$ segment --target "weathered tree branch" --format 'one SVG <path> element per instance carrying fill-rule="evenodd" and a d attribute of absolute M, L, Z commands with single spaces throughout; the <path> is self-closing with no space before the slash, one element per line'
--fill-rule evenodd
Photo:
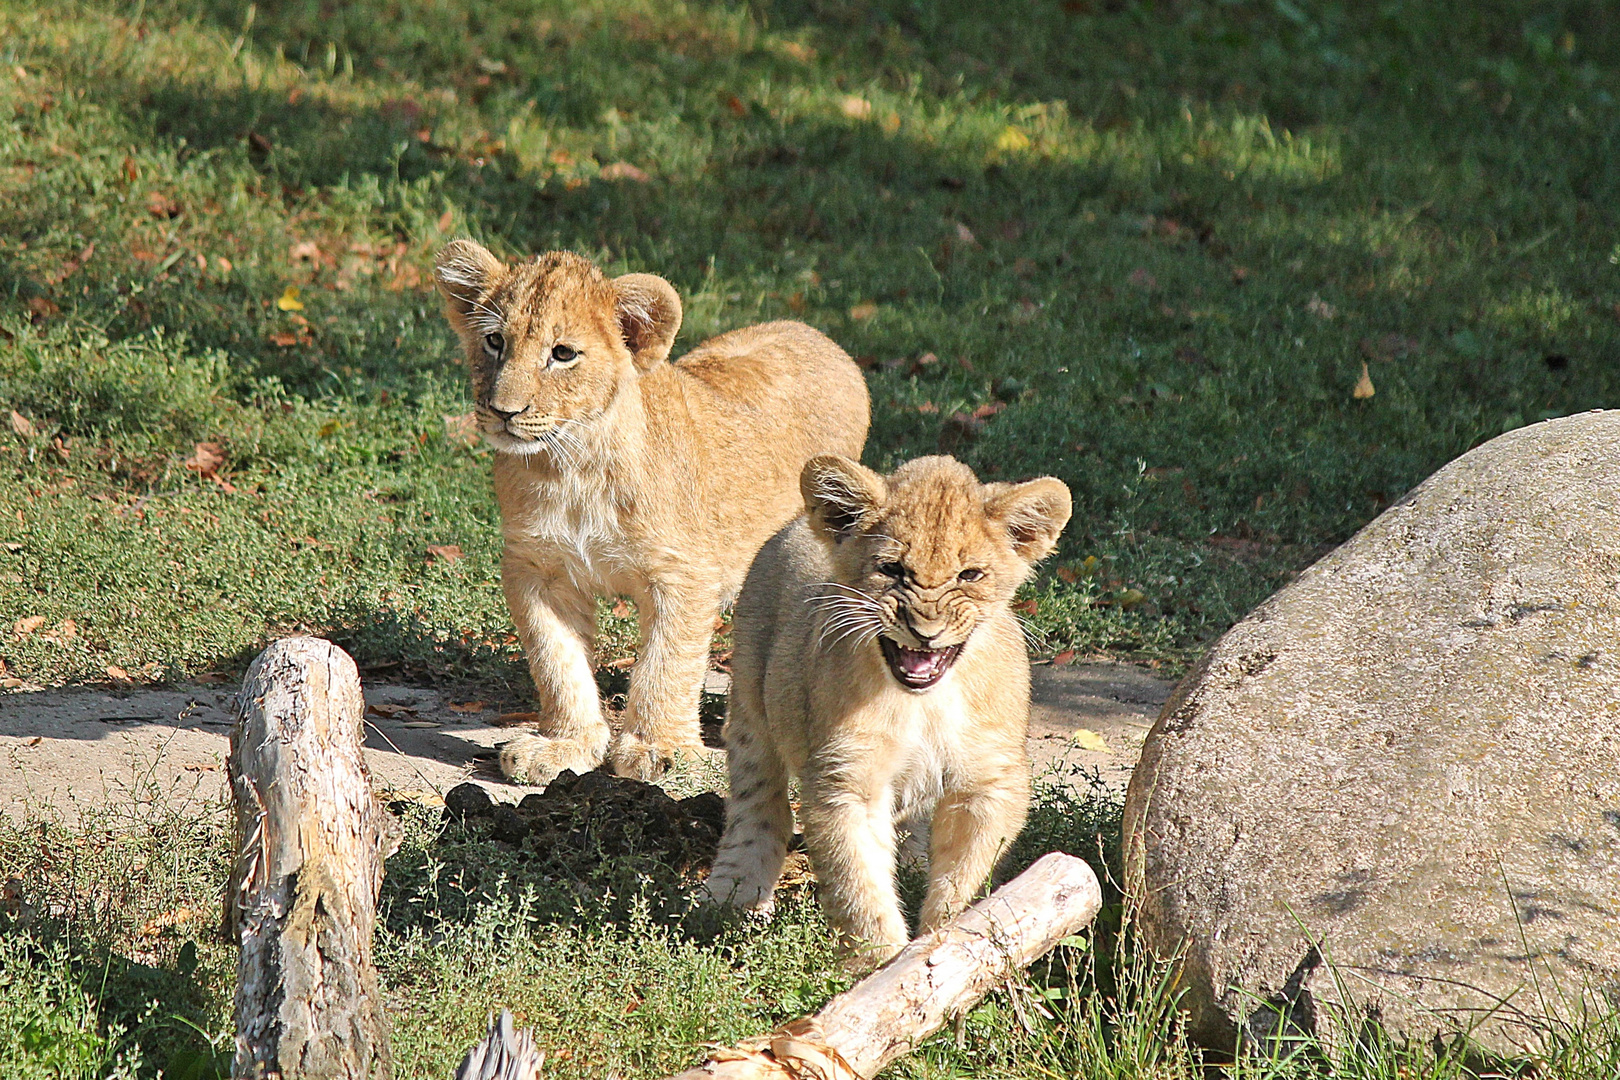
<path fill-rule="evenodd" d="M 237 1080 L 385 1080 L 391 1076 L 388 1029 L 370 947 L 384 859 L 398 846 L 400 826 L 374 798 L 362 751 L 364 702 L 354 661 L 329 641 L 303 637 L 277 641 L 257 658 L 247 674 L 239 701 L 228 766 L 236 810 L 237 860 L 225 898 L 227 935 L 241 946 L 235 1004 L 236 1042 L 233 1077 Z"/>
<path fill-rule="evenodd" d="M 965 1011 L 1013 974 L 1049 951 L 1063 938 L 1088 925 L 1101 907 L 1100 889 L 1092 870 L 1081 860 L 1058 852 L 1044 856 L 1018 877 L 938 931 L 914 941 L 884 967 L 826 1005 L 819 1014 L 738 1047 L 714 1051 L 705 1064 L 670 1080 L 856 1080 L 869 1077 Z"/>

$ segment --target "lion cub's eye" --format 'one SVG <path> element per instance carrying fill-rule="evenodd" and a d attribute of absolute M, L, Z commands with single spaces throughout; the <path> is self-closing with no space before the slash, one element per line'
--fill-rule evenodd
<path fill-rule="evenodd" d="M 575 362 L 580 354 L 574 349 L 564 344 L 556 344 L 551 351 L 551 359 L 554 364 L 565 365 Z"/>
<path fill-rule="evenodd" d="M 965 582 L 971 582 L 979 580 L 985 576 L 985 572 L 981 569 L 977 568 L 968 568 L 961 571 L 958 576 L 959 580 Z"/>
<path fill-rule="evenodd" d="M 504 350 L 505 342 L 504 336 L 498 332 L 493 332 L 486 335 L 484 339 L 485 348 L 493 355 L 500 355 Z"/>
<path fill-rule="evenodd" d="M 880 573 L 897 580 L 902 579 L 905 575 L 905 570 L 902 564 L 898 562 L 886 562 L 878 565 L 877 569 Z"/>

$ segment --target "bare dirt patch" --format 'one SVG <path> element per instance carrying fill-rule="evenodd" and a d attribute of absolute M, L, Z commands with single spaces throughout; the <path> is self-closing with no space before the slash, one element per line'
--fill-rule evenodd
<path fill-rule="evenodd" d="M 0 695 L 0 813 L 48 810 L 73 820 L 87 806 L 225 799 L 225 759 L 228 752 L 235 688 L 217 685 L 182 685 L 160 688 L 75 687 Z M 471 780 L 483 786 L 498 803 L 516 803 L 537 789 L 504 783 L 494 764 L 494 749 L 512 733 L 493 708 L 467 712 L 464 696 L 447 690 L 373 682 L 367 685 L 367 758 L 378 788 L 392 797 L 436 803 L 459 784 Z M 1172 685 L 1144 669 L 1124 664 L 1085 663 L 1035 669 L 1030 747 L 1037 774 L 1057 763 L 1097 769 L 1108 787 L 1122 790 L 1138 757 L 1142 740 Z M 709 689 L 724 693 L 724 677 L 713 677 Z M 706 712 L 716 712 L 717 695 L 712 695 Z"/>

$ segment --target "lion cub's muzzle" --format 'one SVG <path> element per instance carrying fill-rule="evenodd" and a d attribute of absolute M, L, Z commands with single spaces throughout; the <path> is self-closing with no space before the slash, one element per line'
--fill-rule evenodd
<path fill-rule="evenodd" d="M 882 653 L 892 675 L 905 688 L 918 691 L 927 690 L 940 681 L 960 656 L 965 642 L 937 649 L 916 649 L 901 645 L 886 635 L 879 638 Z"/>

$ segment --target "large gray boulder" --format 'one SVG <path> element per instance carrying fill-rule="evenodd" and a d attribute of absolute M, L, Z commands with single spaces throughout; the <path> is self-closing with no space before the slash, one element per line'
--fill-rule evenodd
<path fill-rule="evenodd" d="M 1352 1035 L 1373 1018 L 1394 1037 L 1425 1042 L 1468 1030 L 1484 1049 L 1507 1054 L 1537 1047 L 1549 1016 L 1573 1020 L 1583 999 L 1620 1006 L 1620 411 L 1598 411 L 1542 423 L 1497 438 L 1450 463 L 1230 630 L 1166 702 L 1130 783 L 1125 810 L 1127 877 L 1148 943 L 1163 956 L 1182 950 L 1184 1000 L 1195 1039 L 1229 1049 L 1242 1031 L 1258 1036 L 1290 1025 Z"/>

